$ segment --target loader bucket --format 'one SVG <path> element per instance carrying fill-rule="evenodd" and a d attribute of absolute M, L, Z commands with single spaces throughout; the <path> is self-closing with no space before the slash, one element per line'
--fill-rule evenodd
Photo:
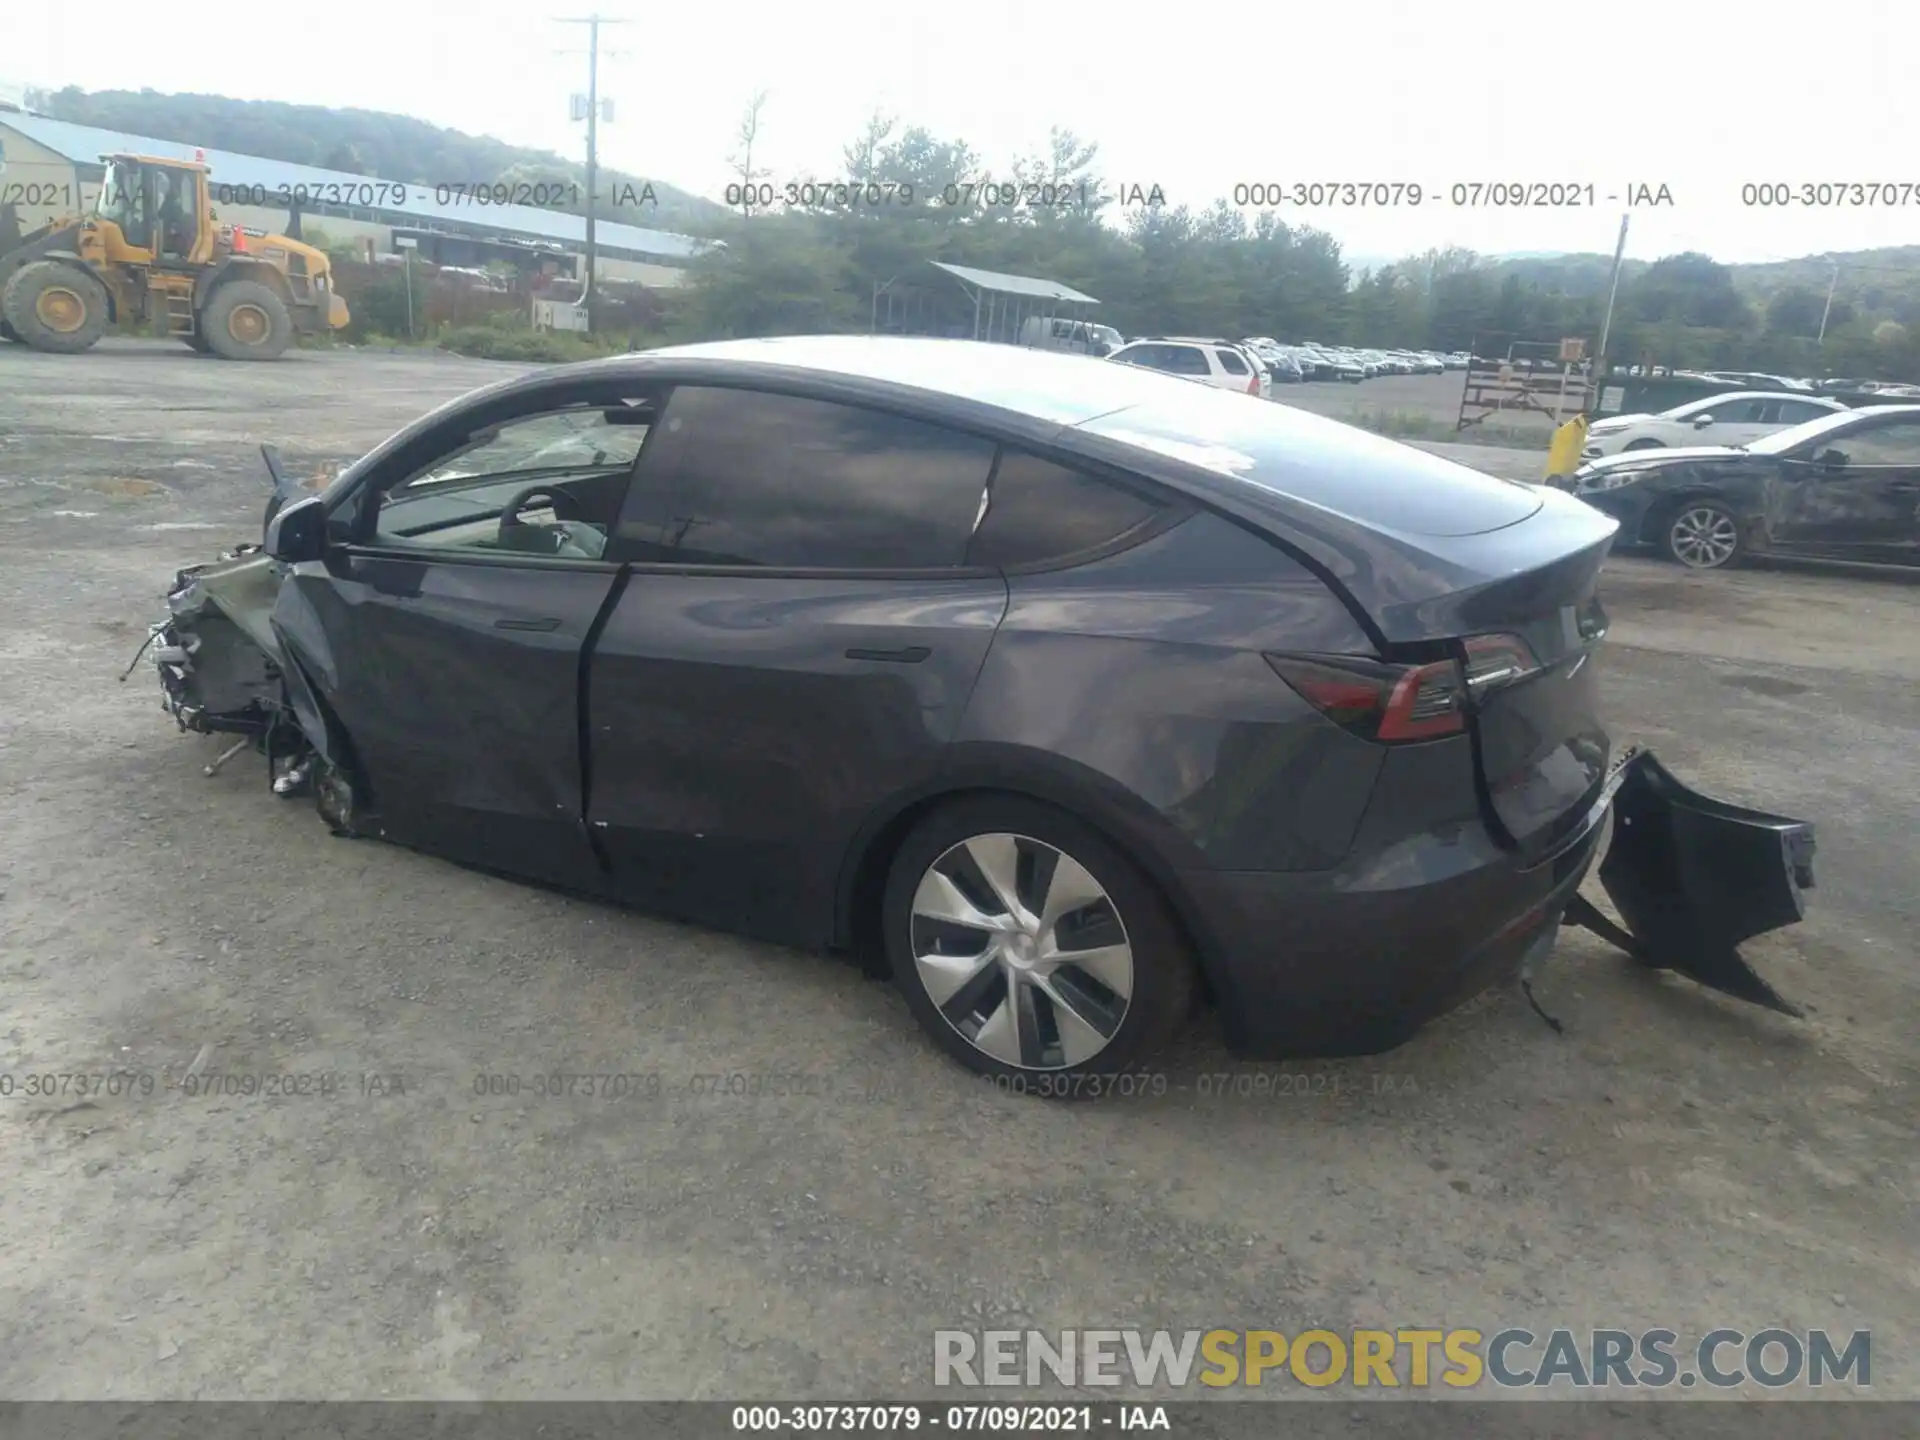
<path fill-rule="evenodd" d="M 1569 907 L 1567 920 L 1598 931 L 1652 968 L 1670 970 L 1726 994 L 1797 1017 L 1803 1011 L 1780 996 L 1738 953 L 1739 942 L 1802 920 L 1806 912 L 1805 891 L 1813 887 L 1814 830 L 1810 823 L 1727 804 L 1699 794 L 1682 784 L 1648 752 L 1638 752 L 1625 764 L 1616 795 L 1614 840 L 1599 870 L 1600 882 L 1631 933 L 1624 937 L 1583 899 Z"/>

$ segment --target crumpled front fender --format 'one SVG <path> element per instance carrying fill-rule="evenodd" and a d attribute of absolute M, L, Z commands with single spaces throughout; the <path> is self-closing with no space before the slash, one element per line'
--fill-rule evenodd
<path fill-rule="evenodd" d="M 1813 887 L 1814 826 L 1810 823 L 1718 801 L 1687 788 L 1646 751 L 1634 752 L 1615 773 L 1613 840 L 1599 870 L 1600 883 L 1625 922 L 1624 932 L 1581 896 L 1566 911 L 1566 921 L 1593 930 L 1652 968 L 1670 970 L 1729 995 L 1797 1017 L 1804 1012 L 1781 996 L 1738 953 L 1740 942 L 1802 920 L 1806 912 L 1805 892 Z"/>

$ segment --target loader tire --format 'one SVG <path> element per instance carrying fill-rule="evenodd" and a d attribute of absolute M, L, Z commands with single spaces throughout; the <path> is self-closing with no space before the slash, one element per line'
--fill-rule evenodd
<path fill-rule="evenodd" d="M 187 336 L 185 341 L 191 349 L 200 354 L 213 354 L 213 348 L 205 335 L 197 330 L 194 334 Z"/>
<path fill-rule="evenodd" d="M 257 281 L 231 280 L 219 287 L 201 312 L 199 329 L 214 353 L 224 358 L 238 360 L 267 360 L 280 356 L 292 339 L 292 323 L 284 302 L 270 287 Z"/>
<path fill-rule="evenodd" d="M 12 276 L 0 297 L 0 316 L 19 339 L 34 349 L 51 353 L 79 353 L 94 346 L 108 326 L 108 294 L 99 280 L 83 268 L 57 261 L 40 261 L 25 266 Z"/>
<path fill-rule="evenodd" d="M 0 318 L 0 340 L 16 343 L 24 343 L 19 335 L 4 318 Z"/>

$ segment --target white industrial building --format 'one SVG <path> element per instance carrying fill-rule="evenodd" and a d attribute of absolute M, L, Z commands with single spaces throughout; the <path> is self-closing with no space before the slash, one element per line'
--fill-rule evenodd
<path fill-rule="evenodd" d="M 0 249 L 7 243 L 9 230 L 26 233 L 60 215 L 91 207 L 102 178 L 101 155 L 124 152 L 164 158 L 201 159 L 209 166 L 216 214 L 222 221 L 262 232 L 285 232 L 290 217 L 287 204 L 237 203 L 298 193 L 302 228 L 323 230 L 330 240 L 371 241 L 376 253 L 393 252 L 395 231 L 418 242 L 418 254 L 450 264 L 468 265 L 531 251 L 571 258 L 570 271 L 585 248 L 585 219 L 578 215 L 525 205 L 452 203 L 451 191 L 436 198 L 436 187 L 401 183 L 70 123 L 20 110 L 0 108 Z M 708 241 L 600 218 L 595 224 L 599 279 L 661 287 L 682 285 L 688 265 Z"/>

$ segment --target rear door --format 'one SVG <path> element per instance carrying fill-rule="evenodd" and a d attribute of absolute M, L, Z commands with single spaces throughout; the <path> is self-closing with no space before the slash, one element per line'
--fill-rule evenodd
<path fill-rule="evenodd" d="M 1779 547 L 1841 559 L 1904 564 L 1920 562 L 1920 417 L 1909 416 L 1868 422 L 1814 442 L 1810 454 L 1783 461 L 1766 502 L 1769 540 Z"/>
<path fill-rule="evenodd" d="M 587 814 L 620 891 L 643 904 L 801 944 L 829 938 L 841 864 L 855 835 L 880 806 L 935 777 L 1008 601 L 999 572 L 966 564 L 966 546 L 984 511 L 994 442 L 884 412 L 762 391 L 681 386 L 666 403 L 657 445 L 649 445 L 613 548 L 634 566 L 591 656 L 587 691 L 591 749 Z"/>

